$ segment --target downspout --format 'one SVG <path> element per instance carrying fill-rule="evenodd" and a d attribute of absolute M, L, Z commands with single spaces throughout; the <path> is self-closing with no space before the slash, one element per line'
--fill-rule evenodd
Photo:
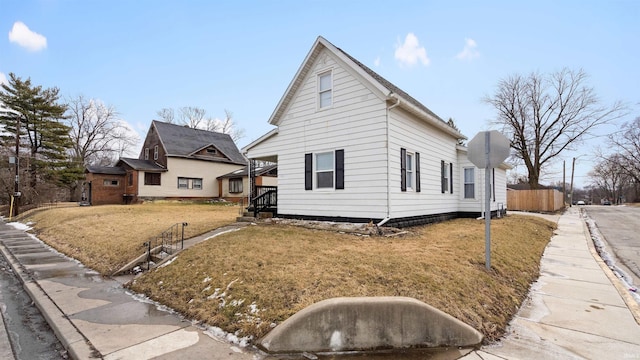
<path fill-rule="evenodd" d="M 390 114 L 390 110 L 400 105 L 400 99 L 393 93 L 388 94 L 388 99 L 394 99 L 397 101 L 390 106 L 386 107 L 386 125 L 385 130 L 387 154 L 387 160 L 386 158 L 387 166 L 387 206 L 386 204 L 387 212 L 386 217 L 375 226 L 379 227 L 382 226 L 388 222 L 391 218 L 391 180 L 390 178 L 391 168 L 390 159 L 391 157 L 389 143 Z"/>

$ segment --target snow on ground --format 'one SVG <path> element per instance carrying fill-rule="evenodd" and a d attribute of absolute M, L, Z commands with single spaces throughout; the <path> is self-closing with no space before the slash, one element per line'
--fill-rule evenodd
<path fill-rule="evenodd" d="M 604 238 L 599 231 L 594 220 L 589 217 L 585 212 L 583 215 L 588 227 L 594 244 L 598 253 L 602 259 L 613 272 L 620 280 L 635 300 L 640 304 L 640 295 L 638 292 L 638 288 L 633 283 L 633 279 L 621 268 L 617 265 L 615 259 L 606 249 Z"/>
<path fill-rule="evenodd" d="M 7 223 L 6 225 L 14 227 L 16 230 L 27 231 L 31 230 L 32 228 L 32 227 L 26 224 L 18 222 L 9 222 L 11 223 Z"/>

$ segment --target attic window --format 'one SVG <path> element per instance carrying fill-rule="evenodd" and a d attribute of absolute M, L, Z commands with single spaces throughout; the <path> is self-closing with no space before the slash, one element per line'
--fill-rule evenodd
<path fill-rule="evenodd" d="M 211 154 L 213 155 L 217 154 L 217 150 L 214 148 L 207 148 L 206 151 L 207 154 Z"/>
<path fill-rule="evenodd" d="M 332 106 L 332 72 L 328 71 L 318 75 L 318 95 L 319 93 L 318 102 L 320 109 Z"/>

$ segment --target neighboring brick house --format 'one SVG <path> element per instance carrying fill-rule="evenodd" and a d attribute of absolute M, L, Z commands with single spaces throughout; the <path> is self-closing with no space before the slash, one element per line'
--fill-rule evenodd
<path fill-rule="evenodd" d="M 140 200 L 165 199 L 203 199 L 218 198 L 222 196 L 219 190 L 218 177 L 246 166 L 246 161 L 229 135 L 162 122 L 153 120 L 144 142 L 139 158 L 121 158 L 114 167 L 87 168 L 87 178 L 92 200 L 101 199 L 100 204 L 109 203 L 115 204 L 134 203 Z M 119 181 L 117 187 L 97 186 L 98 176 L 108 175 Z M 95 200 L 92 204 L 98 204 Z"/>
<path fill-rule="evenodd" d="M 123 194 L 125 190 L 125 177 L 126 173 L 124 169 L 118 167 L 88 166 L 85 171 L 85 177 L 86 181 L 82 196 L 84 200 L 93 205 L 114 204 L 123 202 Z"/>

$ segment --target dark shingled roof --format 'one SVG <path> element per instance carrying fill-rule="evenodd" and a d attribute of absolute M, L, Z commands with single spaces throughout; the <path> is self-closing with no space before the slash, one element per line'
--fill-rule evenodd
<path fill-rule="evenodd" d="M 163 172 L 168 170 L 156 164 L 152 161 L 133 158 L 120 158 L 116 166 L 117 166 L 123 163 L 129 166 L 135 170 L 142 171 L 148 171 Z"/>
<path fill-rule="evenodd" d="M 246 160 L 240 152 L 231 137 L 227 134 L 191 128 L 185 126 L 166 123 L 155 120 L 153 122 L 168 156 L 191 157 L 194 152 L 204 148 L 209 145 L 212 145 L 228 158 L 230 163 L 239 164 L 246 164 Z M 217 158 L 213 161 L 223 161 L 225 160 Z"/>
<path fill-rule="evenodd" d="M 444 122 L 444 120 L 439 117 L 424 105 L 404 91 L 387 80 L 365 65 L 341 49 L 336 47 L 339 50 L 346 56 L 382 85 L 390 91 L 396 94 L 409 101 L 410 103 L 437 119 Z"/>
<path fill-rule="evenodd" d="M 124 175 L 127 173 L 126 172 L 123 168 L 119 167 L 103 166 L 87 166 L 86 168 L 86 172 L 91 173 L 99 174 L 116 175 Z"/>

